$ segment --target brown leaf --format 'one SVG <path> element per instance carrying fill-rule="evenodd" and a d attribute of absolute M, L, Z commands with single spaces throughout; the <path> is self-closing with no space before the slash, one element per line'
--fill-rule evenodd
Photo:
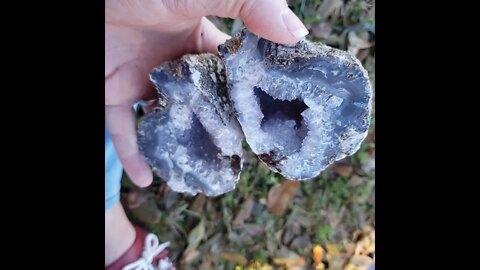
<path fill-rule="evenodd" d="M 140 207 L 141 205 L 146 203 L 152 196 L 152 194 L 146 190 L 142 189 L 136 189 L 128 193 L 127 198 L 127 207 L 130 209 L 134 209 Z"/>
<path fill-rule="evenodd" d="M 161 213 L 157 206 L 154 198 L 151 193 L 146 190 L 139 189 L 130 192 L 127 196 L 126 201 L 127 208 L 130 210 L 132 215 L 137 219 L 143 223 L 151 225 L 160 222 L 161 218 Z"/>
<path fill-rule="evenodd" d="M 248 261 L 244 256 L 240 254 L 230 253 L 223 252 L 222 254 L 221 252 L 221 258 L 228 261 L 234 262 L 234 263 L 242 265 L 242 266 L 247 264 L 248 262 Z"/>
<path fill-rule="evenodd" d="M 271 188 L 268 194 L 267 201 L 267 207 L 270 212 L 274 215 L 278 216 L 282 216 L 285 212 L 289 201 L 293 196 L 295 192 L 300 186 L 300 182 L 296 181 L 284 180 L 281 184 L 277 184 Z"/>
<path fill-rule="evenodd" d="M 366 49 L 360 49 L 356 55 L 356 58 L 360 61 L 362 62 L 369 56 L 370 50 L 369 48 L 364 48 Z"/>
<path fill-rule="evenodd" d="M 190 210 L 198 212 L 202 212 L 204 206 L 207 200 L 206 196 L 202 193 L 201 193 L 197 195 L 194 200 L 190 206 Z"/>
<path fill-rule="evenodd" d="M 345 165 L 339 164 L 334 167 L 333 168 L 334 173 L 343 177 L 348 177 L 352 174 L 353 170 L 352 166 L 348 165 Z"/>
<path fill-rule="evenodd" d="M 198 250 L 194 249 L 186 252 L 184 256 L 183 256 L 181 261 L 183 265 L 184 264 L 188 264 L 192 263 L 195 259 L 197 259 L 200 254 L 200 252 Z"/>
<path fill-rule="evenodd" d="M 233 222 L 233 225 L 236 226 L 243 224 L 245 220 L 249 218 L 251 214 L 254 204 L 254 197 L 252 196 L 250 196 L 243 204 L 241 209 L 240 210 L 237 214 Z"/>

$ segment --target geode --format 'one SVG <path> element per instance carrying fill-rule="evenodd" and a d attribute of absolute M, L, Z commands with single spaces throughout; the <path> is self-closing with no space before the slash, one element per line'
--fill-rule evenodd
<path fill-rule="evenodd" d="M 233 104 L 246 139 L 251 148 L 266 165 L 289 179 L 298 180 L 313 178 L 335 161 L 355 153 L 366 136 L 370 122 L 372 92 L 367 73 L 358 60 L 350 53 L 318 43 L 312 43 L 305 39 L 292 46 L 277 44 L 259 37 L 244 29 L 240 33 L 219 47 L 219 53 L 226 66 L 227 80 Z"/>
<path fill-rule="evenodd" d="M 224 66 L 219 57 L 212 54 L 202 54 L 200 55 L 186 55 L 180 59 L 163 64 L 153 69 L 150 75 L 150 79 L 159 93 L 158 105 L 154 112 L 147 114 L 139 125 L 138 134 L 138 142 L 140 150 L 154 172 L 166 181 L 170 188 L 177 192 L 186 192 L 194 195 L 201 192 L 209 196 L 215 196 L 233 190 L 239 178 L 242 167 L 242 145 L 243 135 L 239 125 L 234 116 L 226 83 Z"/>

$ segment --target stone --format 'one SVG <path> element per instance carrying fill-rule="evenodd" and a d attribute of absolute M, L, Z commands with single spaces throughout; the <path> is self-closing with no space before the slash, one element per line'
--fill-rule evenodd
<path fill-rule="evenodd" d="M 310 179 L 317 176 L 332 163 L 356 152 L 367 135 L 371 114 L 372 92 L 367 72 L 353 55 L 345 51 L 335 49 L 320 43 L 313 43 L 305 39 L 293 45 L 283 45 L 274 43 L 259 37 L 244 28 L 240 33 L 219 46 L 219 53 L 225 64 L 228 86 L 236 114 L 247 141 L 254 153 L 271 169 L 292 180 L 301 180 Z"/>
<path fill-rule="evenodd" d="M 200 192 L 208 196 L 216 196 L 233 190 L 240 176 L 243 153 L 242 146 L 243 134 L 234 114 L 226 84 L 224 65 L 218 56 L 211 54 L 202 54 L 198 55 L 186 55 L 180 59 L 165 63 L 153 69 L 150 75 L 150 79 L 159 93 L 158 106 L 153 112 L 146 115 L 140 124 L 138 130 L 138 142 L 140 150 L 145 159 L 152 168 L 153 172 L 166 181 L 168 186 L 174 191 L 188 193 L 194 195 Z"/>

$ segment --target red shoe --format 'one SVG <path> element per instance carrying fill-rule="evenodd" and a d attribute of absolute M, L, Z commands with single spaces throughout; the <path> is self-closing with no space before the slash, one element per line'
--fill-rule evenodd
<path fill-rule="evenodd" d="M 167 256 L 168 252 L 166 248 L 171 244 L 168 242 L 160 244 L 157 236 L 153 234 L 149 234 L 144 230 L 138 227 L 135 227 L 136 233 L 136 238 L 132 246 L 117 260 L 105 268 L 107 270 L 176 270 Z"/>

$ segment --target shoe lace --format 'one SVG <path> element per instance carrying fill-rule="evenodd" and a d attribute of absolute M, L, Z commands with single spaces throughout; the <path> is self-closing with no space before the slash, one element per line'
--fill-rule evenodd
<path fill-rule="evenodd" d="M 157 236 L 153 234 L 148 234 L 146 237 L 144 250 L 141 257 L 136 261 L 129 264 L 122 268 L 122 270 L 161 270 L 174 269 L 172 263 L 167 259 L 163 259 L 159 260 L 157 269 L 154 268 L 153 263 L 153 259 L 170 245 L 170 242 L 167 242 L 160 244 Z"/>

